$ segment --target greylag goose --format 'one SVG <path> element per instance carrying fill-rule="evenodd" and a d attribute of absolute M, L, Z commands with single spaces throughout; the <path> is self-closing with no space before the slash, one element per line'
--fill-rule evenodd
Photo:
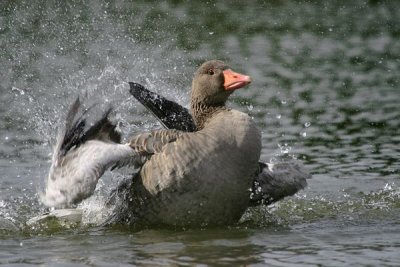
<path fill-rule="evenodd" d="M 196 73 L 192 85 L 192 99 L 191 104 L 195 125 L 186 122 L 192 118 L 184 112 L 180 113 L 181 107 L 173 102 L 177 107 L 175 120 L 186 128 L 166 126 L 174 129 L 154 131 L 136 136 L 127 144 L 119 144 L 120 138 L 113 124 L 108 121 L 109 109 L 95 125 L 85 130 L 84 112 L 76 118 L 80 105 L 79 99 L 71 106 L 64 128 L 59 135 L 45 191 L 42 195 L 43 202 L 48 206 L 61 207 L 76 203 L 92 194 L 98 180 L 107 168 L 132 165 L 136 168 L 142 168 L 127 188 L 124 206 L 129 212 L 117 215 L 118 219 L 143 222 L 147 224 L 190 225 L 224 225 L 236 222 L 248 206 L 263 203 L 267 204 L 293 194 L 305 186 L 306 174 L 300 172 L 287 179 L 284 171 L 276 173 L 270 166 L 258 162 L 261 147 L 260 132 L 248 115 L 225 107 L 225 103 L 231 92 L 250 83 L 250 77 L 231 71 L 222 61 L 210 61 L 203 64 Z M 163 113 L 155 114 L 159 119 Z"/>
<path fill-rule="evenodd" d="M 192 113 L 198 131 L 186 132 L 174 130 L 163 130 L 155 132 L 162 138 L 167 138 L 171 140 L 145 162 L 137 176 L 130 187 L 130 195 L 126 203 L 134 221 L 139 221 L 147 224 L 160 224 L 180 226 L 209 225 L 227 225 L 238 221 L 248 206 L 250 191 L 254 176 L 257 171 L 261 148 L 261 134 L 254 122 L 247 114 L 226 107 L 225 103 L 234 90 L 241 88 L 250 83 L 250 77 L 234 72 L 221 61 L 214 60 L 204 63 L 196 72 L 192 81 L 191 104 Z M 137 142 L 142 143 L 140 136 L 131 140 L 131 147 L 138 147 Z"/>

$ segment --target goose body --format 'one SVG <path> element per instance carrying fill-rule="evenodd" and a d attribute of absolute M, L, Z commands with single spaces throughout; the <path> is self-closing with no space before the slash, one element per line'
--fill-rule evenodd
<path fill-rule="evenodd" d="M 223 110 L 210 119 L 202 130 L 191 133 L 183 133 L 176 141 L 165 146 L 161 153 L 154 154 L 143 166 L 132 187 L 132 208 L 135 212 L 136 217 L 148 224 L 189 225 L 220 225 L 231 224 L 239 219 L 248 206 L 251 185 L 258 166 L 261 144 L 260 132 L 248 115 L 234 110 Z"/>

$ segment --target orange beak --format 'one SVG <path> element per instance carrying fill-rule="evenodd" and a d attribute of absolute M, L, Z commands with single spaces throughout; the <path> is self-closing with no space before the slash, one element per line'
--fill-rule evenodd
<path fill-rule="evenodd" d="M 251 80 L 250 76 L 249 76 L 234 72 L 230 69 L 227 69 L 223 71 L 224 77 L 224 89 L 227 90 L 235 90 L 241 88 L 245 86 L 251 82 Z"/>

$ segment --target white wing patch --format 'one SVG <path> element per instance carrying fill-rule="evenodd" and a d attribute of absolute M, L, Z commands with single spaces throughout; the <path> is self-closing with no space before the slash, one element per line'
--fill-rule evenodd
<path fill-rule="evenodd" d="M 53 207 L 66 207 L 79 202 L 93 194 L 99 179 L 108 168 L 115 166 L 121 167 L 129 165 L 137 168 L 142 165 L 144 159 L 127 144 L 108 143 L 97 140 L 90 140 L 76 148 L 72 148 L 65 156 L 53 161 L 50 170 L 45 191 L 41 195 L 41 200 L 46 206 Z"/>
<path fill-rule="evenodd" d="M 132 149 L 128 144 L 120 144 L 120 135 L 116 130 L 115 124 L 111 123 L 108 118 L 111 108 L 102 114 L 102 117 L 88 126 L 89 112 L 92 108 L 84 109 L 78 97 L 70 107 L 66 116 L 65 122 L 59 131 L 53 153 L 52 162 L 47 180 L 45 191 L 40 193 L 41 200 L 46 206 L 60 208 L 68 207 L 72 204 L 76 204 L 93 194 L 99 179 L 108 168 L 120 167 L 129 165 L 138 168 L 145 162 L 145 156 Z"/>

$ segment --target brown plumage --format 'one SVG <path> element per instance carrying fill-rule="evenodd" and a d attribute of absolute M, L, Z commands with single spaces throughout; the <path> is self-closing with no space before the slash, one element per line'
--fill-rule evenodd
<path fill-rule="evenodd" d="M 240 88 L 250 83 L 250 77 L 232 72 L 222 61 L 210 61 L 203 64 L 195 74 L 192 85 L 191 107 L 193 116 L 199 130 L 195 132 L 181 132 L 174 130 L 157 131 L 154 136 L 158 136 L 154 140 L 165 140 L 148 149 L 146 142 L 138 142 L 142 137 L 137 137 L 131 143 L 132 147 L 154 152 L 150 158 L 145 163 L 130 187 L 131 192 L 126 199 L 128 211 L 122 214 L 134 214 L 122 219 L 149 224 L 163 224 L 180 226 L 222 225 L 231 224 L 237 221 L 248 206 L 251 185 L 257 168 L 261 147 L 261 137 L 260 132 L 253 121 L 247 114 L 234 110 L 225 107 L 225 102 L 234 89 Z"/>

